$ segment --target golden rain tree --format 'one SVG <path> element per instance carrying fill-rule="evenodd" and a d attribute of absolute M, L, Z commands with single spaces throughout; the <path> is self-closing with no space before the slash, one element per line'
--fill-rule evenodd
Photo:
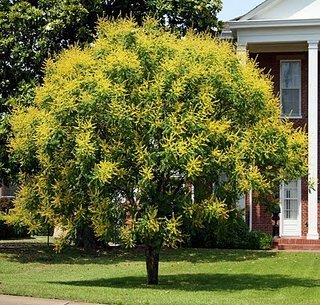
<path fill-rule="evenodd" d="M 133 20 L 99 21 L 98 36 L 93 44 L 82 49 L 76 46 L 60 54 L 56 60 L 48 60 L 46 64 L 44 84 L 37 89 L 35 101 L 31 107 L 16 107 L 11 120 L 13 135 L 10 146 L 13 154 L 20 164 L 21 187 L 15 202 L 14 215 L 34 229 L 39 228 L 43 219 L 52 225 L 62 227 L 67 235 L 72 234 L 79 224 L 84 222 L 101 238 L 109 240 L 116 224 L 121 226 L 120 236 L 126 245 L 132 247 L 138 242 L 145 244 L 148 284 L 158 284 L 159 251 L 162 246 L 177 247 L 184 239 L 183 225 L 186 219 L 197 225 L 213 217 L 227 217 L 228 209 L 233 208 L 239 196 L 251 189 L 267 192 L 274 184 L 306 174 L 306 137 L 303 131 L 294 129 L 290 123 L 279 119 L 279 101 L 273 94 L 271 79 L 262 74 L 251 60 L 245 64 L 237 58 L 232 46 L 204 35 L 189 33 L 182 39 L 161 29 L 156 21 L 149 19 L 139 28 Z M 203 201 L 191 200 L 190 187 L 198 178 L 214 183 L 214 193 Z"/>

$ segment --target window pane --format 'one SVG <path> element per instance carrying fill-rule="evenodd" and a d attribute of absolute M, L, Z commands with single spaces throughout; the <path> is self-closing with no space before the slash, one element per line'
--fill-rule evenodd
<path fill-rule="evenodd" d="M 295 180 L 288 183 L 289 184 L 284 184 L 284 200 L 283 211 L 284 219 L 289 220 L 297 220 L 299 215 L 298 216 L 299 210 L 299 203 L 300 201 L 298 197 L 299 195 L 299 189 L 298 180 Z"/>
<path fill-rule="evenodd" d="M 291 197 L 289 198 L 297 199 L 298 194 L 297 193 L 297 189 L 291 189 L 291 194 L 290 192 Z"/>
<path fill-rule="evenodd" d="M 284 195 L 284 199 L 288 199 L 292 198 L 292 190 L 288 189 L 285 189 Z"/>
<path fill-rule="evenodd" d="M 300 88 L 300 62 L 283 62 L 282 65 L 281 69 L 282 73 L 281 78 L 282 83 L 281 86 L 285 89 Z"/>
<path fill-rule="evenodd" d="M 298 188 L 298 180 L 294 180 L 292 181 L 288 182 L 290 183 L 285 184 L 285 188 Z"/>
<path fill-rule="evenodd" d="M 299 116 L 300 114 L 300 90 L 298 89 L 282 89 L 281 97 L 282 107 L 282 113 L 283 115 L 292 116 Z"/>
<path fill-rule="evenodd" d="M 298 190 L 296 189 L 285 189 L 284 195 L 284 199 L 297 199 L 298 194 Z"/>
<path fill-rule="evenodd" d="M 286 62 L 281 62 L 281 97 L 282 115 L 289 116 L 301 116 L 300 109 L 300 105 L 301 83 L 301 65 L 300 61 L 290 61 Z"/>
<path fill-rule="evenodd" d="M 285 200 L 285 206 L 284 204 L 285 214 L 285 219 L 296 220 L 298 217 L 298 202 L 297 200 L 289 199 L 287 200 Z"/>

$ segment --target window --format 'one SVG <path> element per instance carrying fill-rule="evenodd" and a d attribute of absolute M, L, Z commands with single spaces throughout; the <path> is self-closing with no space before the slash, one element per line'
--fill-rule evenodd
<path fill-rule="evenodd" d="M 299 211 L 299 180 L 295 180 L 288 183 L 289 184 L 284 184 L 283 189 L 283 213 L 284 219 L 292 220 L 296 220 L 298 219 Z"/>
<path fill-rule="evenodd" d="M 297 117 L 301 117 L 301 61 L 295 60 L 290 61 L 281 61 L 281 74 L 280 83 L 281 93 L 280 91 L 281 99 L 281 115 L 285 117 L 290 117 L 292 118 Z"/>

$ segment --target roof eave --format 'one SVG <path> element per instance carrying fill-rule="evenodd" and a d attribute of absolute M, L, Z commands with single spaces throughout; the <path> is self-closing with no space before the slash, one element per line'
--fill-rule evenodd
<path fill-rule="evenodd" d="M 261 28 L 268 28 L 295 27 L 304 27 L 320 26 L 320 19 L 316 18 L 318 19 L 310 19 L 282 20 L 255 20 L 233 21 L 229 21 L 228 23 L 232 31 L 239 29 Z"/>

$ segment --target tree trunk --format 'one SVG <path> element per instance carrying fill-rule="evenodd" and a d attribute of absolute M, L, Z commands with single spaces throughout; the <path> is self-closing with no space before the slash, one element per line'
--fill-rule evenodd
<path fill-rule="evenodd" d="M 149 245 L 146 245 L 146 259 L 147 279 L 147 284 L 150 285 L 157 285 L 158 283 L 158 274 L 159 260 L 160 248 Z"/>
<path fill-rule="evenodd" d="M 78 228 L 77 229 L 77 234 L 76 238 L 75 243 L 77 247 L 82 247 L 86 250 L 95 250 L 97 245 L 96 242 L 97 241 L 92 228 L 87 224 L 83 224 Z"/>

